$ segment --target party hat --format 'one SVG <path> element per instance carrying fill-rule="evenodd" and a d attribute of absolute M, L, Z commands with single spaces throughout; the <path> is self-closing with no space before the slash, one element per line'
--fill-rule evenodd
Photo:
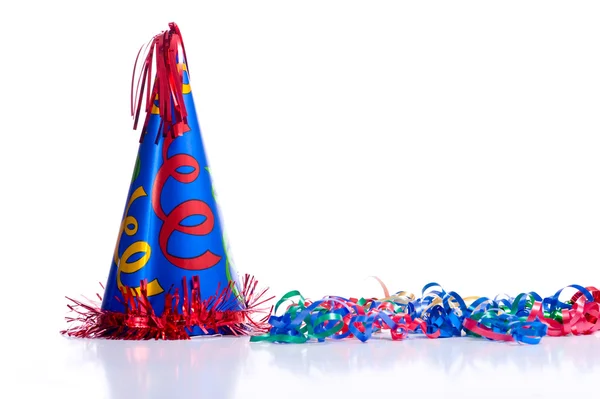
<path fill-rule="evenodd" d="M 156 35 L 138 54 L 132 82 L 131 112 L 137 128 L 143 102 L 146 115 L 142 129 L 139 149 L 101 306 L 96 308 L 76 301 L 74 307 L 81 315 L 72 320 L 77 326 L 65 331 L 68 335 L 125 339 L 163 338 L 168 339 L 184 339 L 194 335 L 217 334 L 249 334 L 263 331 L 265 319 L 254 321 L 251 316 L 264 301 L 264 291 L 256 291 L 256 281 L 247 274 L 240 283 L 232 264 L 214 192 L 190 85 L 187 59 L 181 33 L 175 23 L 169 23 L 169 30 Z"/>

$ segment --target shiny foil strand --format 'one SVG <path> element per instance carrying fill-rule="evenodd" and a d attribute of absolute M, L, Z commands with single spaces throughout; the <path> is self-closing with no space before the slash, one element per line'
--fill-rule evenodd
<path fill-rule="evenodd" d="M 462 297 L 454 291 L 446 292 L 438 283 L 430 283 L 424 286 L 420 297 L 403 291 L 390 295 L 384 283 L 378 279 L 386 295 L 383 299 L 347 298 L 336 296 L 327 296 L 320 300 L 312 301 L 305 299 L 299 291 L 290 291 L 276 303 L 273 314 L 268 321 L 271 328 L 267 334 L 251 337 L 251 342 L 298 343 L 353 338 L 365 342 L 382 332 L 389 332 L 392 340 L 402 340 L 413 334 L 421 334 L 431 338 L 440 338 L 470 336 L 496 341 L 538 344 L 544 336 L 588 335 L 600 330 L 600 290 L 590 286 L 570 285 L 558 291 L 551 297 L 543 298 L 535 292 L 523 293 L 513 297 L 497 295 L 494 299 L 483 297 Z M 565 288 L 575 289 L 576 293 L 566 302 L 559 301 Z M 280 308 L 285 310 L 281 315 L 277 315 Z"/>
<path fill-rule="evenodd" d="M 137 129 L 144 99 L 146 116 L 140 138 L 140 144 L 144 140 L 151 115 L 151 109 L 155 99 L 159 102 L 158 108 L 161 121 L 161 128 L 163 136 L 177 137 L 190 130 L 187 119 L 187 113 L 183 96 L 183 72 L 181 68 L 182 63 L 177 61 L 180 46 L 183 57 L 187 63 L 187 58 L 181 33 L 176 23 L 169 23 L 169 30 L 154 36 L 149 43 L 142 47 L 137 54 L 132 75 L 131 92 L 131 114 L 134 118 L 134 130 Z M 153 64 L 157 68 L 153 75 Z M 139 73 L 136 80 L 136 73 L 139 69 Z M 139 57 L 145 52 L 145 57 Z M 137 67 L 141 60 L 141 67 Z M 155 137 L 156 143 L 159 137 Z M 189 77 L 189 66 L 187 72 Z"/>
<path fill-rule="evenodd" d="M 97 338 L 127 340 L 184 340 L 191 339 L 187 329 L 198 326 L 206 334 L 228 334 L 245 336 L 266 333 L 269 328 L 267 321 L 272 308 L 263 306 L 274 297 L 266 297 L 267 289 L 257 290 L 257 281 L 249 275 L 245 275 L 242 281 L 241 293 L 236 295 L 232 283 L 217 292 L 213 295 L 201 300 L 198 277 L 192 278 L 191 291 L 184 277 L 181 292 L 177 288 L 165 294 L 165 309 L 161 316 L 157 316 L 147 298 L 147 281 L 141 281 L 139 296 L 134 289 L 125 287 L 122 291 L 123 312 L 106 311 L 101 309 L 102 296 L 97 295 L 100 302 L 93 301 L 86 298 L 82 301 L 66 297 L 70 302 L 68 307 L 73 315 L 65 317 L 70 327 L 60 332 L 65 336 L 80 338 Z M 233 300 L 238 301 L 242 307 L 238 310 L 225 310 L 228 303 Z M 182 305 L 182 313 L 178 311 L 180 301 Z"/>

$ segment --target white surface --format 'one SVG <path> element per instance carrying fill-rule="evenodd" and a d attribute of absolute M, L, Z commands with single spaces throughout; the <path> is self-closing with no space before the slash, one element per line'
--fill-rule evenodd
<path fill-rule="evenodd" d="M 17 366 L 21 372 L 19 377 L 7 379 L 1 388 L 7 392 L 14 387 L 20 394 L 7 397 L 39 397 L 129 399 L 134 398 L 316 398 L 431 397 L 466 398 L 571 398 L 578 394 L 594 395 L 600 370 L 600 336 L 546 339 L 541 345 L 525 347 L 467 339 L 432 340 L 415 338 L 400 342 L 377 340 L 364 344 L 357 341 L 304 345 L 272 345 L 248 342 L 246 338 L 207 338 L 184 342 L 116 342 L 54 339 L 30 343 L 30 349 L 45 353 L 41 361 L 23 358 Z"/>
<path fill-rule="evenodd" d="M 544 341 L 542 347 L 522 348 L 458 341 L 386 343 L 252 349 L 235 340 L 230 354 L 216 361 L 222 341 L 181 344 L 98 343 L 98 357 L 81 342 L 60 340 L 55 333 L 64 326 L 65 296 L 93 295 L 106 278 L 136 154 L 138 133 L 131 130 L 129 103 L 130 74 L 137 48 L 172 21 L 178 22 L 185 39 L 195 99 L 214 178 L 238 271 L 252 273 L 277 296 L 294 288 L 315 299 L 324 295 L 382 295 L 370 275 L 380 276 L 392 290 L 417 291 L 432 280 L 464 295 L 490 295 L 535 290 L 546 297 L 567 284 L 600 285 L 600 230 L 600 3 L 596 1 L 483 1 L 371 2 L 343 0 L 189 2 L 117 1 L 87 2 L 59 1 L 2 2 L 0 18 L 3 33 L 0 79 L 1 298 L 3 306 L 0 333 L 2 366 L 13 370 L 0 389 L 17 384 L 23 392 L 62 392 L 75 398 L 84 389 L 101 395 L 176 384 L 181 390 L 214 389 L 234 397 L 267 389 L 267 382 L 291 384 L 293 395 L 327 392 L 383 389 L 388 382 L 487 397 L 509 390 L 545 389 L 543 380 L 554 381 L 553 389 L 568 392 L 592 387 L 578 382 L 592 375 L 599 346 L 595 338 Z M 150 363 L 127 363 L 132 353 L 148 357 Z M 222 376 L 211 365 L 215 362 L 228 368 Z"/>

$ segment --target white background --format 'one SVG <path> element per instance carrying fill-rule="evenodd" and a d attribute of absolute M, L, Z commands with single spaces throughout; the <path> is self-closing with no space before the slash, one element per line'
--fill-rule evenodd
<path fill-rule="evenodd" d="M 464 295 L 490 295 L 535 290 L 546 297 L 567 284 L 600 285 L 600 72 L 600 4 L 592 1 L 477 1 L 307 1 L 80 2 L 52 1 L 2 3 L 1 7 L 0 100 L 1 253 L 3 318 L 0 333 L 8 346 L 19 336 L 26 340 L 53 339 L 64 324 L 65 296 L 93 295 L 106 279 L 135 159 L 139 133 L 133 131 L 129 110 L 129 89 L 134 58 L 140 46 L 175 20 L 185 39 L 197 112 L 237 270 L 253 274 L 277 296 L 295 288 L 314 298 L 327 294 L 369 296 L 382 294 L 370 275 L 380 276 L 392 290 L 418 291 L 431 280 Z M 31 365 L 22 356 L 11 368 L 21 376 Z M 67 381 L 65 366 L 54 371 Z"/>

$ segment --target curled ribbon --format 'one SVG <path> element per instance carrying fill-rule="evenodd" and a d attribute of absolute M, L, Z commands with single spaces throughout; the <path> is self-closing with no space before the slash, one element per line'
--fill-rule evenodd
<path fill-rule="evenodd" d="M 384 299 L 346 298 L 335 296 L 328 296 L 313 302 L 304 298 L 299 291 L 290 291 L 278 301 L 269 320 L 270 328 L 268 334 L 250 337 L 252 342 L 303 343 L 315 340 L 321 342 L 330 339 L 357 338 L 364 343 L 376 334 L 387 331 L 393 340 L 403 340 L 410 334 L 422 334 L 430 338 L 438 338 L 470 336 L 496 341 L 515 342 L 526 344 L 537 344 L 545 335 L 556 336 L 590 334 L 600 329 L 600 290 L 594 287 L 571 285 L 560 290 L 552 297 L 543 298 L 535 292 L 523 293 L 513 297 L 497 295 L 494 299 L 483 297 L 462 297 L 454 291 L 446 292 L 438 283 L 430 283 L 424 286 L 420 297 L 403 291 L 390 295 L 383 282 L 377 279 L 381 284 L 385 295 Z M 576 293 L 564 303 L 559 299 L 566 288 L 576 289 Z M 288 304 L 282 315 L 276 315 L 284 304 Z"/>

